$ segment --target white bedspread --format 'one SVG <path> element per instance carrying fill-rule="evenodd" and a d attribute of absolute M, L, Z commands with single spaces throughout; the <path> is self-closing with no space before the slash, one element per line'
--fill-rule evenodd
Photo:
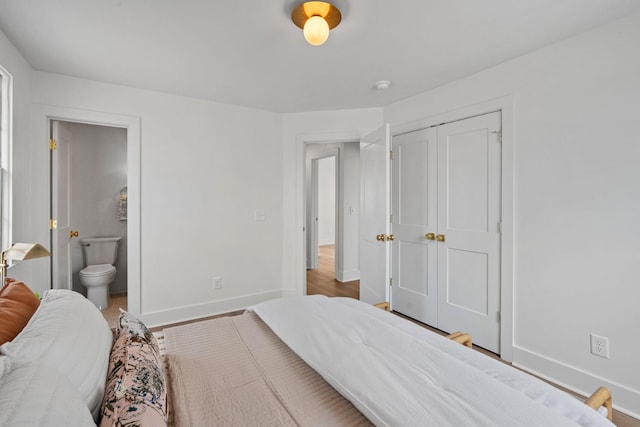
<path fill-rule="evenodd" d="M 327 298 L 320 295 L 267 301 L 251 308 L 287 345 L 375 424 L 381 426 L 532 426 L 614 426 L 606 418 L 569 395 L 531 376 L 375 307 L 347 298 Z"/>

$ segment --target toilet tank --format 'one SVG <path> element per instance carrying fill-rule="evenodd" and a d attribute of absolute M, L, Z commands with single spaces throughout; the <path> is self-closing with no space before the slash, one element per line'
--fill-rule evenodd
<path fill-rule="evenodd" d="M 85 266 L 91 265 L 106 264 L 114 265 L 117 257 L 118 244 L 122 237 L 117 236 L 115 237 L 103 237 L 85 238 L 80 240 L 81 245 L 84 253 Z"/>

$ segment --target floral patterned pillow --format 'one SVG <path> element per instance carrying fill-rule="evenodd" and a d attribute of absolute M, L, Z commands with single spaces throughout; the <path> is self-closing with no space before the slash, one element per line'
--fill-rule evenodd
<path fill-rule="evenodd" d="M 121 311 L 119 322 L 116 333 L 117 337 L 111 352 L 105 394 L 103 401 L 101 427 L 108 426 L 166 426 L 167 422 L 166 407 L 166 389 L 163 376 L 161 359 L 156 339 L 143 323 L 127 312 Z"/>

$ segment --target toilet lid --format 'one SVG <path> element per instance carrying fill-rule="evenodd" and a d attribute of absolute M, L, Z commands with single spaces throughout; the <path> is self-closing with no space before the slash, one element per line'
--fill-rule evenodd
<path fill-rule="evenodd" d="M 86 267 L 80 271 L 80 275 L 87 276 L 99 276 L 108 274 L 116 270 L 115 266 L 108 264 L 101 264 L 99 265 L 91 265 Z"/>

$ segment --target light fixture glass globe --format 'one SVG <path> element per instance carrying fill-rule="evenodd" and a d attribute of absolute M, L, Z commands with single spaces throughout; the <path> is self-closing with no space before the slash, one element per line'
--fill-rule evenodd
<path fill-rule="evenodd" d="M 329 33 L 329 26 L 326 20 L 320 16 L 313 16 L 308 19 L 304 25 L 303 32 L 305 39 L 312 45 L 317 46 L 321 45 L 328 39 Z"/>

